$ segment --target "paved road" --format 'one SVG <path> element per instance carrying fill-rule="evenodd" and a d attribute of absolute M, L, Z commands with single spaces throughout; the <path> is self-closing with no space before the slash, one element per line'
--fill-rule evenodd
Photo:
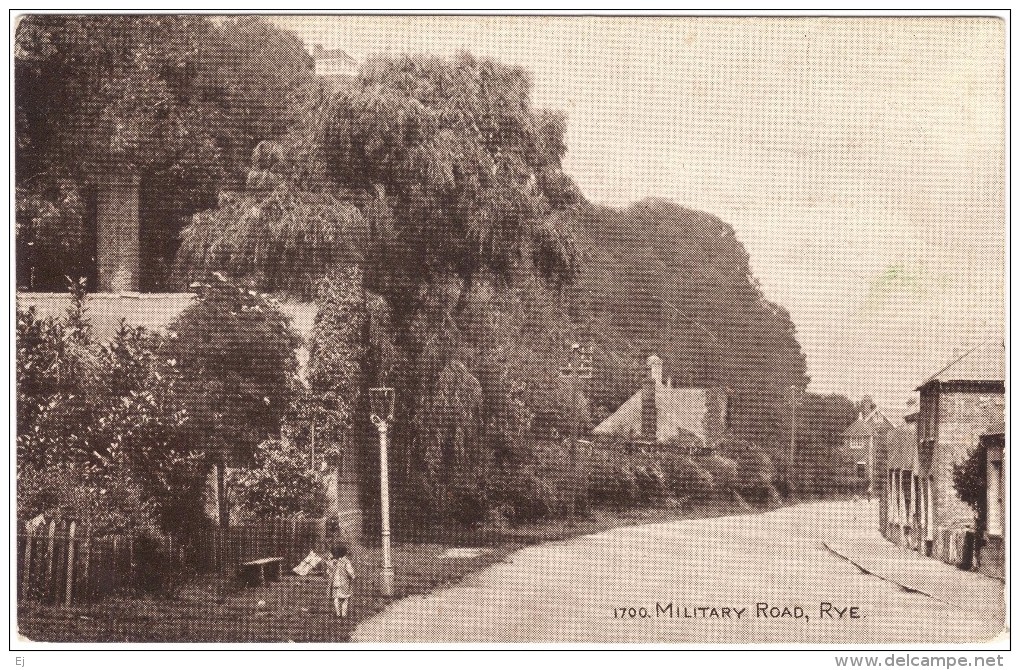
<path fill-rule="evenodd" d="M 894 584 L 866 574 L 822 547 L 822 541 L 847 541 L 874 534 L 874 504 L 847 501 L 806 504 L 765 513 L 627 527 L 562 542 L 529 547 L 452 588 L 396 602 L 379 615 L 363 623 L 354 633 L 354 642 L 799 643 L 838 644 L 883 643 L 931 644 L 989 640 L 1001 634 L 1001 603 L 959 606 L 906 591 Z M 622 619 L 618 608 L 628 608 Z M 826 616 L 823 603 L 831 603 Z"/>

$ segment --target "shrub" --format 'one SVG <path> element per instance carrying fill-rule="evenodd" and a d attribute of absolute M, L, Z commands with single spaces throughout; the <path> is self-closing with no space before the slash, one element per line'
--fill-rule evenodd
<path fill-rule="evenodd" d="M 280 425 L 294 398 L 297 388 L 297 349 L 301 338 L 290 326 L 289 320 L 271 301 L 257 293 L 234 285 L 218 277 L 210 284 L 201 288 L 198 300 L 186 309 L 169 327 L 162 353 L 173 365 L 176 375 L 175 393 L 187 411 L 188 421 L 182 436 L 189 447 L 206 452 L 218 460 L 238 465 L 246 464 L 259 444 L 279 434 Z"/>
<path fill-rule="evenodd" d="M 626 448 L 620 439 L 595 443 L 588 465 L 586 500 L 588 507 L 609 507 L 617 509 L 633 505 L 639 497 L 638 490 L 639 486 L 634 470 L 630 467 L 625 452 Z"/>
<path fill-rule="evenodd" d="M 32 310 L 18 312 L 17 335 L 18 426 L 17 433 L 19 519 L 41 514 L 86 520 L 98 529 L 118 530 L 153 526 L 155 521 L 170 529 L 189 517 L 188 510 L 196 504 L 189 485 L 191 457 L 179 449 L 174 438 L 185 417 L 173 398 L 173 375 L 157 355 L 158 338 L 140 329 L 122 325 L 112 342 L 103 346 L 94 339 L 83 282 L 73 283 L 67 315 L 59 319 L 39 319 Z"/>
<path fill-rule="evenodd" d="M 680 499 L 693 500 L 701 499 L 709 495 L 713 488 L 713 475 L 687 454 L 671 452 L 663 461 L 666 469 L 666 479 L 673 495 Z"/>
<path fill-rule="evenodd" d="M 237 516 L 242 519 L 297 514 L 320 517 L 324 512 L 325 493 L 321 477 L 311 467 L 310 455 L 289 441 L 267 440 L 256 448 L 253 458 L 253 467 L 231 470 L 228 477 L 228 488 Z"/>
<path fill-rule="evenodd" d="M 19 467 L 17 482 L 18 518 L 30 519 L 41 515 L 48 519 L 62 519 L 88 521 L 95 536 L 130 532 L 138 529 L 156 527 L 154 506 L 146 501 L 141 488 L 130 474 L 115 468 L 106 468 L 90 463 L 63 462 L 41 466 L 27 464 Z"/>
<path fill-rule="evenodd" d="M 967 504 L 980 516 L 986 503 L 986 492 L 987 488 L 986 473 L 986 466 L 983 449 L 973 449 L 965 460 L 953 466 L 953 481 L 956 492 L 961 501 Z"/>
<path fill-rule="evenodd" d="M 719 491 L 723 491 L 733 489 L 738 481 L 738 463 L 734 460 L 720 454 L 714 453 L 708 456 L 698 459 L 698 464 L 706 470 L 712 477 L 713 488 Z"/>
<path fill-rule="evenodd" d="M 753 443 L 743 440 L 726 440 L 719 445 L 720 451 L 728 457 L 736 460 L 737 470 L 734 487 L 744 498 L 760 503 L 766 502 L 778 495 L 774 486 L 776 471 L 771 459 L 763 450 Z"/>

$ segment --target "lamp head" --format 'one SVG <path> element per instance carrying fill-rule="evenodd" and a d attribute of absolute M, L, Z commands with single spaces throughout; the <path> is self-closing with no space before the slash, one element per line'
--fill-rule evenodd
<path fill-rule="evenodd" d="M 371 414 L 371 420 L 377 426 L 384 423 L 388 424 L 392 422 L 394 418 L 395 396 L 395 390 L 391 387 L 377 387 L 369 389 Z"/>

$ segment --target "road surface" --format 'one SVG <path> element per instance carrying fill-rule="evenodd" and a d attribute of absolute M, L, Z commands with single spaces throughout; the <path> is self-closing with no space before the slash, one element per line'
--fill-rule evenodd
<path fill-rule="evenodd" d="M 911 644 L 918 645 L 987 641 L 1001 635 L 1001 602 L 986 607 L 953 604 L 906 591 L 894 583 L 866 574 L 822 546 L 823 541 L 844 543 L 875 533 L 875 506 L 865 500 L 805 504 L 764 513 L 626 527 L 566 541 L 527 548 L 449 589 L 399 601 L 355 630 L 353 642 L 448 642 L 703 643 Z"/>

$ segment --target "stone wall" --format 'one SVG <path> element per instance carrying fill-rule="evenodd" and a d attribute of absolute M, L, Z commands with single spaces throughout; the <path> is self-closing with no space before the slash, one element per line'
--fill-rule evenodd
<path fill-rule="evenodd" d="M 936 528 L 946 528 L 974 526 L 974 511 L 957 496 L 953 482 L 953 468 L 967 458 L 973 449 L 977 448 L 980 437 L 996 424 L 1002 423 L 1004 419 L 1004 394 L 986 391 L 957 390 L 940 394 L 938 406 L 938 429 L 936 445 L 932 453 L 929 473 L 933 480 L 933 523 Z"/>

